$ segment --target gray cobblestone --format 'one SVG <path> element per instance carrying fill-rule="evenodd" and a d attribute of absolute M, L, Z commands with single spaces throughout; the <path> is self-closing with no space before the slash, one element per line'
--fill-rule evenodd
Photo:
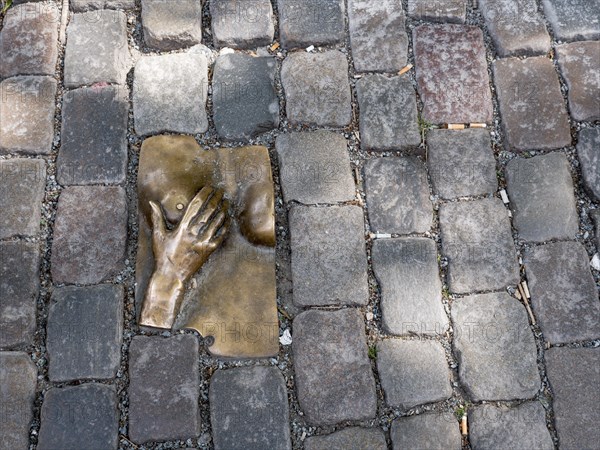
<path fill-rule="evenodd" d="M 577 145 L 577 153 L 581 166 L 581 170 L 583 177 L 584 185 L 589 194 L 600 202 L 600 128 L 590 128 L 588 129 L 582 129 L 579 134 L 579 141 Z"/>
<path fill-rule="evenodd" d="M 557 39 L 571 41 L 575 40 L 596 39 L 600 39 L 600 24 L 598 20 L 597 6 L 593 1 L 585 0 L 542 0 L 543 9 L 551 25 Z"/>
<path fill-rule="evenodd" d="M 141 15 L 144 39 L 147 46 L 165 51 L 188 47 L 201 43 L 202 39 L 202 2 L 195 0 L 180 0 L 173 2 L 162 0 L 141 0 L 142 11 Z"/>
<path fill-rule="evenodd" d="M 342 450 L 387 450 L 385 436 L 381 430 L 377 428 L 372 429 L 357 427 L 351 427 L 327 435 L 310 437 L 306 439 L 304 449 L 307 450 L 333 450 L 337 449 Z"/>
<path fill-rule="evenodd" d="M 133 9 L 135 6 L 135 0 L 71 0 L 71 6 L 74 12 L 83 12 L 92 10 L 111 9 Z"/>
<path fill-rule="evenodd" d="M 458 422 L 453 413 L 448 412 L 440 414 L 431 414 L 427 413 L 393 420 L 391 431 L 391 438 L 394 450 L 414 449 L 441 450 L 459 450 L 462 448 Z"/>
<path fill-rule="evenodd" d="M 271 0 L 254 0 L 250 1 L 228 0 L 212 0 L 210 4 L 212 31 L 216 47 L 227 47 L 239 49 L 248 49 L 270 44 L 273 40 L 274 35 L 273 12 Z"/>
<path fill-rule="evenodd" d="M 343 0 L 278 0 L 277 4 L 279 16 L 279 27 L 281 42 L 284 47 L 291 48 L 336 44 L 343 41 L 345 32 L 344 23 L 345 4 Z"/>
<path fill-rule="evenodd" d="M 600 209 L 595 209 L 589 214 L 591 215 L 593 219 L 595 224 L 596 244 L 596 248 L 600 253 Z"/>
<path fill-rule="evenodd" d="M 408 15 L 416 19 L 437 22 L 464 23 L 466 18 L 466 10 L 467 0 L 408 0 Z"/>

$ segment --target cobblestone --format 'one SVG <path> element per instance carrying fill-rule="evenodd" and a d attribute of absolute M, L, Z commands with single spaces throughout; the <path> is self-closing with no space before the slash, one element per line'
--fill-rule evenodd
<path fill-rule="evenodd" d="M 442 289 L 437 262 L 437 250 L 434 240 L 422 238 L 393 239 L 375 240 L 372 251 L 372 261 L 374 272 L 379 282 L 381 290 L 381 305 L 383 325 L 387 332 L 397 335 L 420 334 L 443 334 L 448 326 L 448 320 L 442 305 Z"/>
<path fill-rule="evenodd" d="M 118 431 L 119 417 L 117 407 L 117 397 L 115 387 L 94 383 L 75 386 L 50 389 L 45 395 L 41 415 L 41 425 L 37 449 L 44 450 L 96 448 L 109 450 L 118 448 Z"/>
<path fill-rule="evenodd" d="M 281 42 L 284 47 L 291 48 L 326 45 L 330 45 L 342 42 L 345 36 L 345 26 L 344 22 L 345 4 L 343 0 L 279 0 L 277 4 L 279 16 L 279 29 Z"/>
<path fill-rule="evenodd" d="M 46 164 L 44 160 L 38 159 L 27 159 L 16 158 L 7 160 L 0 160 L 0 240 L 16 236 L 36 236 L 40 230 L 42 203 L 44 199 L 44 195 L 46 172 Z"/>
<path fill-rule="evenodd" d="M 276 64 L 275 59 L 268 57 L 256 57 L 240 54 L 228 54 L 218 58 L 214 69 L 213 82 L 213 107 L 215 126 L 219 135 L 225 139 L 236 140 L 246 140 L 278 127 L 279 123 L 279 102 L 275 88 Z"/>
<path fill-rule="evenodd" d="M 597 9 L 593 2 L 586 0 L 542 0 L 543 9 L 557 39 L 569 41 L 585 39 L 600 39 L 600 25 L 597 15 Z"/>
<path fill-rule="evenodd" d="M 533 308 L 545 338 L 552 343 L 566 343 L 600 338 L 600 306 L 593 276 L 590 271 L 587 253 L 581 244 L 574 242 L 558 242 L 536 247 L 525 253 L 524 257 Z"/>
<path fill-rule="evenodd" d="M 435 341 L 406 341 L 390 339 L 380 342 L 377 346 L 377 367 L 386 402 L 390 407 L 399 407 L 406 410 L 418 405 L 442 401 L 452 396 L 452 389 L 450 385 L 450 374 L 443 347 Z M 416 359 L 415 355 L 420 355 Z"/>
<path fill-rule="evenodd" d="M 386 440 L 382 431 L 378 428 L 372 429 L 357 427 L 350 427 L 328 435 L 310 437 L 306 439 L 304 449 L 307 450 L 330 450 L 334 449 L 355 450 L 387 450 Z"/>
<path fill-rule="evenodd" d="M 0 93 L 2 97 L 0 112 L 0 155 L 10 152 L 32 154 L 50 154 L 54 136 L 53 124 L 55 105 L 55 100 L 57 85 L 56 81 L 51 77 L 19 76 L 4 80 L 0 84 Z"/>
<path fill-rule="evenodd" d="M 289 212 L 289 222 L 291 237 L 293 293 L 293 301 L 298 306 L 357 305 L 364 305 L 368 302 L 367 269 L 363 216 L 361 208 L 353 206 L 319 208 L 295 206 Z"/>
<path fill-rule="evenodd" d="M 273 41 L 274 33 L 273 12 L 271 0 L 254 0 L 250 2 L 235 0 L 212 0 L 210 4 L 210 9 L 213 39 L 217 47 L 226 47 L 240 49 L 248 49 L 268 45 Z"/>
<path fill-rule="evenodd" d="M 490 405 L 482 405 L 469 411 L 470 431 L 470 439 L 473 450 L 504 450 L 509 449 L 513 450 L 526 449 L 552 450 L 554 447 L 551 436 L 546 425 L 545 410 L 539 402 L 528 402 L 512 408 Z"/>
<path fill-rule="evenodd" d="M 141 135 L 158 134 L 164 132 L 191 134 L 204 133 L 208 128 L 208 122 L 205 105 L 208 93 L 208 64 L 205 56 L 196 51 L 192 50 L 184 53 L 155 56 L 144 56 L 137 62 L 134 72 L 133 99 L 133 108 L 136 134 Z"/>
<path fill-rule="evenodd" d="M 267 448 L 275 450 L 284 449 L 291 449 L 287 396 L 285 380 L 276 367 L 240 367 L 227 370 L 218 370 L 212 377 L 210 387 L 211 422 L 214 437 L 215 449 L 261 450 Z"/>
<path fill-rule="evenodd" d="M 452 413 L 432 414 L 428 413 L 397 419 L 392 423 L 391 434 L 391 438 L 394 450 L 413 449 L 417 449 L 421 448 L 429 450 L 459 450 L 462 448 L 459 427 L 455 417 Z"/>
<path fill-rule="evenodd" d="M 127 130 L 129 103 L 129 97 L 127 89 L 109 86 L 98 88 L 82 88 L 67 92 L 63 98 L 62 116 L 61 147 L 57 160 L 58 172 L 57 180 L 63 185 L 80 184 L 116 184 L 125 182 L 127 167 Z"/>
<path fill-rule="evenodd" d="M 600 419 L 600 392 L 597 388 L 600 382 L 600 348 L 552 348 L 546 352 L 547 375 L 549 380 L 553 396 L 553 406 L 560 447 L 566 449 L 579 449 L 596 447 L 600 439 L 600 429 L 596 426 Z"/>
<path fill-rule="evenodd" d="M 596 244 L 596 248 L 600 253 L 600 209 L 596 209 L 591 212 L 591 215 L 593 219 L 595 224 Z"/>
<path fill-rule="evenodd" d="M 143 336 L 134 336 L 130 346 L 129 369 L 129 436 L 134 443 L 194 438 L 199 434 L 200 420 L 198 408 L 199 388 L 198 374 L 199 370 L 198 351 L 198 342 L 195 336 L 181 335 L 168 338 Z"/>
<path fill-rule="evenodd" d="M 365 76 L 357 82 L 356 87 L 360 110 L 360 132 L 362 148 L 385 151 L 390 150 L 403 150 L 418 147 L 421 142 L 418 121 L 416 99 L 416 95 L 410 79 L 403 77 L 388 78 L 382 75 L 374 74 Z"/>
<path fill-rule="evenodd" d="M 352 118 L 351 101 L 351 92 L 348 79 L 348 65 L 345 55 L 337 50 L 332 50 L 322 53 L 292 53 L 283 62 L 281 72 L 281 78 L 286 98 L 286 107 L 288 120 L 294 124 L 310 124 L 320 126 L 343 127 L 350 124 Z"/>
<path fill-rule="evenodd" d="M 276 147 L 280 168 L 280 175 L 283 195 L 285 202 L 296 201 L 304 204 L 331 203 L 350 201 L 355 198 L 355 184 L 351 174 L 350 160 L 347 148 L 347 142 L 343 136 L 327 131 L 318 131 L 311 133 L 290 133 L 277 136 Z"/>
<path fill-rule="evenodd" d="M 460 23 L 464 23 L 466 18 L 466 10 L 467 0 L 408 0 L 408 15 L 416 19 L 437 22 Z"/>
<path fill-rule="evenodd" d="M 202 2 L 195 0 L 179 0 L 175 3 L 163 0 L 141 0 L 142 11 L 141 15 L 144 40 L 147 46 L 160 50 L 165 51 L 188 47 L 201 43 L 202 39 Z"/>
<path fill-rule="evenodd" d="M 52 247 L 51 268 L 52 277 L 55 284 L 95 284 L 103 281 L 119 272 L 123 267 L 127 236 L 127 202 L 124 189 L 117 187 L 70 187 L 63 190 L 59 199 L 56 222 L 54 228 L 54 239 Z"/>
<path fill-rule="evenodd" d="M 26 3 L 8 9 L 4 19 L 3 27 L 0 34 L 0 77 L 5 78 L 17 75 L 54 75 L 58 52 L 57 44 L 58 34 L 57 10 L 53 8 L 39 8 L 36 4 Z"/>
<path fill-rule="evenodd" d="M 577 148 L 577 154 L 580 162 L 584 185 L 588 193 L 598 201 L 600 201 L 600 128 L 590 128 L 588 129 L 582 129 L 579 134 Z"/>
<path fill-rule="evenodd" d="M 507 210 L 498 198 L 468 202 L 450 203 L 442 205 L 440 209 L 440 223 L 443 255 L 448 258 L 448 280 L 450 291 L 454 293 L 467 293 L 490 290 L 497 290 L 516 285 L 519 281 L 519 268 Z"/>
<path fill-rule="evenodd" d="M 423 119 L 433 123 L 455 123 L 492 122 L 492 102 L 485 56 L 485 49 L 482 31 L 475 26 L 426 24 L 416 27 L 413 31 L 413 37 L 416 66 L 417 87 L 423 103 Z"/>
<path fill-rule="evenodd" d="M 382 233 L 396 233 L 400 234 L 425 233 L 431 228 L 433 219 L 433 208 L 429 195 L 429 188 L 427 180 L 427 174 L 424 164 L 416 157 L 391 157 L 373 159 L 368 161 L 365 166 L 365 187 L 369 219 L 372 230 Z"/>
<path fill-rule="evenodd" d="M 569 121 L 564 105 L 557 74 L 551 60 L 543 56 L 524 59 L 510 58 L 496 60 L 493 64 L 493 70 L 503 127 L 509 147 L 517 151 L 553 149 L 571 145 L 571 139 Z M 539 88 L 544 85 L 544 89 Z"/>
<path fill-rule="evenodd" d="M 71 6 L 74 12 L 84 12 L 93 10 L 114 9 L 124 9 L 126 10 L 135 8 L 135 0 L 71 0 Z"/>
<path fill-rule="evenodd" d="M 496 192 L 498 185 L 496 174 L 496 164 L 492 149 L 489 131 L 476 129 L 467 129 L 465 130 L 432 130 L 428 132 L 427 137 L 428 156 L 427 160 L 434 193 L 445 199 L 452 199 L 460 197 L 485 195 Z"/>
<path fill-rule="evenodd" d="M 127 44 L 127 17 L 122 11 L 102 10 L 100 14 L 95 11 L 74 14 L 67 28 L 67 42 L 64 60 L 64 85 L 69 88 L 103 82 L 123 85 L 132 63 Z"/>
<path fill-rule="evenodd" d="M 0 348 L 7 348 L 32 345 L 36 324 L 36 303 L 40 290 L 39 273 L 40 254 L 38 244 L 22 242 L 0 242 L 0 297 L 1 301 L 0 306 Z"/>
<path fill-rule="evenodd" d="M 366 0 L 349 0 L 348 7 L 350 41 L 352 48 L 352 54 L 355 70 L 359 72 L 369 72 L 373 71 L 388 72 L 397 72 L 407 64 L 408 39 L 405 27 L 405 17 L 400 0 L 381 0 L 377 2 L 373 2 Z"/>
<path fill-rule="evenodd" d="M 470 296 L 455 300 L 452 306 L 452 319 L 454 326 L 454 346 L 458 361 L 460 379 L 465 389 L 473 401 L 509 400 L 531 398 L 540 390 L 540 378 L 537 365 L 537 353 L 533 334 L 530 328 L 525 307 L 506 293 L 493 293 Z"/>
<path fill-rule="evenodd" d="M 352 308 L 338 311 L 307 311 L 297 316 L 293 323 L 293 353 L 297 392 L 299 404 L 310 424 L 331 425 L 348 420 L 363 420 L 375 418 L 377 403 L 374 378 L 368 356 L 364 324 L 361 314 Z"/>
<path fill-rule="evenodd" d="M 572 179 L 569 170 L 569 163 L 565 155 L 561 153 L 551 153 L 526 159 L 522 158 L 513 159 L 507 166 L 506 171 L 508 191 L 514 216 L 513 223 L 519 233 L 519 237 L 527 241 L 541 242 L 551 239 L 574 238 L 578 232 L 579 224 Z"/>

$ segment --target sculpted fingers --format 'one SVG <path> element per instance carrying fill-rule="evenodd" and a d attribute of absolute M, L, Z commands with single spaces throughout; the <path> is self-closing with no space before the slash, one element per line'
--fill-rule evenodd
<path fill-rule="evenodd" d="M 189 204 L 183 217 L 180 223 L 180 227 L 184 228 L 188 228 L 193 220 L 214 192 L 214 190 L 210 187 L 207 186 L 202 189 L 196 195 Z"/>

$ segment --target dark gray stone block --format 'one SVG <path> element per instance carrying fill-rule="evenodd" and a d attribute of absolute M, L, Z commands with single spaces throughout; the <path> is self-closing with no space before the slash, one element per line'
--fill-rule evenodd
<path fill-rule="evenodd" d="M 590 214 L 594 221 L 595 225 L 596 243 L 597 249 L 600 253 L 600 209 L 594 209 Z"/>
<path fill-rule="evenodd" d="M 454 414 L 450 412 L 439 414 L 431 414 L 427 413 L 393 420 L 391 431 L 391 438 L 394 450 L 415 449 L 440 450 L 460 450 L 462 447 L 461 435 L 459 431 L 459 425 Z"/>
<path fill-rule="evenodd" d="M 569 41 L 578 40 L 600 39 L 600 24 L 598 20 L 598 14 L 597 5 L 594 1 L 586 0 L 542 0 L 543 9 L 557 39 Z"/>
<path fill-rule="evenodd" d="M 144 40 L 147 46 L 164 51 L 173 50 L 192 46 L 200 43 L 202 39 L 202 2 L 197 0 L 179 0 L 175 2 L 160 0 L 141 0 L 142 11 L 141 16 L 142 20 Z"/>
<path fill-rule="evenodd" d="M 467 0 L 408 0 L 408 15 L 416 19 L 435 22 L 454 23 L 464 23 L 466 18 L 466 10 Z"/>
<path fill-rule="evenodd" d="M 277 4 L 279 16 L 279 27 L 281 43 L 286 48 L 291 48 L 337 44 L 343 41 L 345 36 L 345 4 L 343 0 L 279 0 Z"/>
<path fill-rule="evenodd" d="M 250 1 L 228 0 L 211 0 L 210 9 L 213 39 L 216 46 L 240 49 L 249 49 L 270 44 L 273 40 L 274 35 L 273 12 L 271 0 L 254 0 Z"/>
<path fill-rule="evenodd" d="M 304 450 L 310 450 L 387 450 L 387 446 L 384 433 L 378 428 L 371 429 L 358 427 L 352 427 L 346 428 L 324 436 L 315 436 L 307 438 L 304 444 Z"/>
<path fill-rule="evenodd" d="M 577 154 L 581 165 L 581 169 L 585 188 L 595 199 L 596 201 L 600 201 L 600 128 L 588 128 L 580 131 L 579 136 L 579 141 L 577 145 Z"/>
<path fill-rule="evenodd" d="M 133 9 L 135 6 L 135 0 L 70 0 L 72 10 L 76 12 L 83 12 L 92 10 L 115 9 Z"/>

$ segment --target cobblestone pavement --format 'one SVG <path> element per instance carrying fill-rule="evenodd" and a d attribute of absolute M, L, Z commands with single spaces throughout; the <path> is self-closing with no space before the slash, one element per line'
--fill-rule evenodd
<path fill-rule="evenodd" d="M 0 43 L 0 448 L 10 450 L 160 449 L 173 448 L 260 449 L 600 449 L 600 233 L 600 29 L 597 3 L 589 0 L 209 0 L 78 0 L 50 2 L 15 0 L 2 18 Z M 144 137 L 165 133 L 193 135 L 203 148 L 257 144 L 269 147 L 276 186 L 278 304 L 281 344 L 277 357 L 256 361 L 222 361 L 209 356 L 203 338 L 192 332 L 154 332 L 138 328 L 135 318 L 136 178 L 139 150 Z M 239 330 L 230 330 L 230 339 L 249 339 Z"/>

